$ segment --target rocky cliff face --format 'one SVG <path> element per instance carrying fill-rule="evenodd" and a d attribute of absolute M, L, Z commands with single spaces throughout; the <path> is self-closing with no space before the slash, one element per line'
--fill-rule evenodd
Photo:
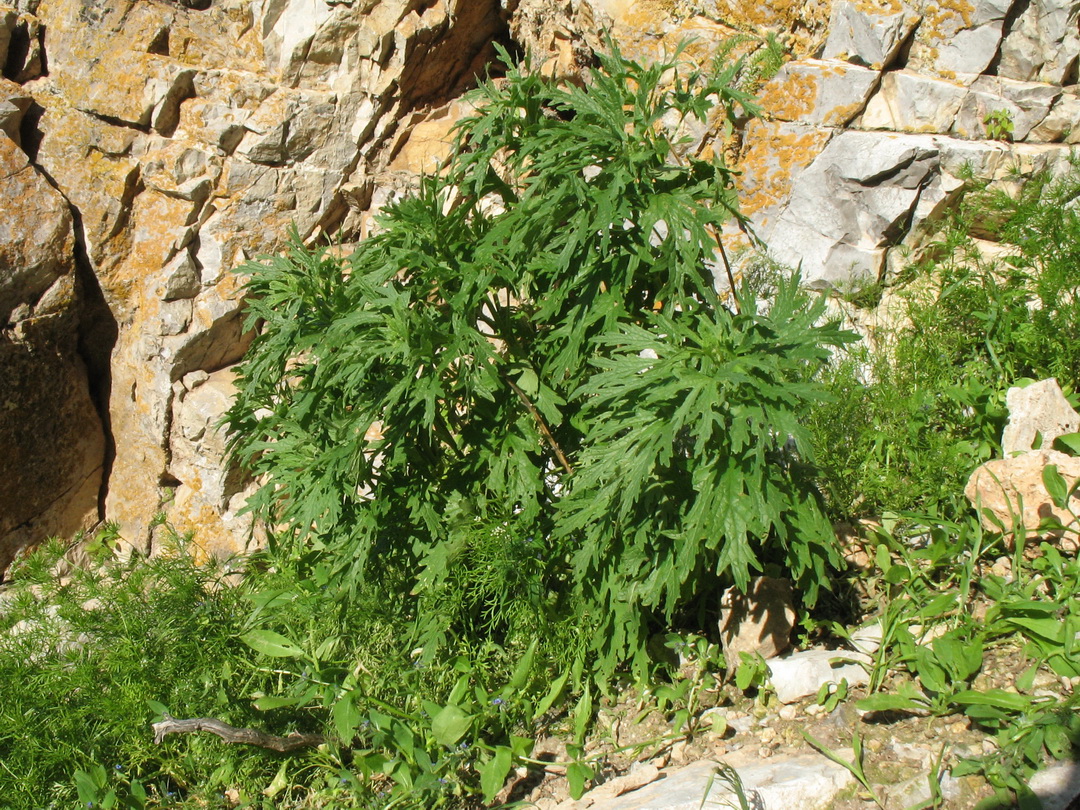
<path fill-rule="evenodd" d="M 208 554 L 242 549 L 252 526 L 238 514 L 248 482 L 223 461 L 224 442 L 214 426 L 230 397 L 230 372 L 246 347 L 236 266 L 248 258 L 279 250 L 293 227 L 303 240 L 363 238 L 376 210 L 436 167 L 449 151 L 453 122 L 468 109 L 461 96 L 494 59 L 496 42 L 549 57 L 546 69 L 571 76 L 591 59 L 606 26 L 630 53 L 646 58 L 689 34 L 698 38 L 689 55 L 707 60 L 718 42 L 736 32 L 781 34 L 795 56 L 763 90 L 768 117 L 751 123 L 737 140 L 744 205 L 777 259 L 802 266 L 807 280 L 819 286 L 851 284 L 885 275 L 963 190 L 965 175 L 1004 180 L 1065 163 L 1070 143 L 1080 139 L 1078 0 L 951 0 L 947 3 L 858 0 L 768 3 L 595 0 L 20 0 L 10 8 L 0 4 L 0 200 L 0 370 L 0 572 L 25 545 L 108 518 L 131 544 L 146 550 L 153 542 L 153 516 L 163 510 L 181 532 L 192 528 Z M 717 135 L 704 129 L 696 135 L 707 149 Z"/>

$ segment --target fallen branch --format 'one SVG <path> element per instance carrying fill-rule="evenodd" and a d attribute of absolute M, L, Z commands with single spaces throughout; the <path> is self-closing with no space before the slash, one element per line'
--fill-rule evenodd
<path fill-rule="evenodd" d="M 252 745 L 285 753 L 307 747 L 315 747 L 326 741 L 321 734 L 304 734 L 295 732 L 285 737 L 268 734 L 259 730 L 244 728 L 237 728 L 213 718 L 176 719 L 164 713 L 162 721 L 152 724 L 155 744 L 160 744 L 167 735 L 199 732 L 204 731 L 214 734 L 228 743 L 238 743 Z"/>

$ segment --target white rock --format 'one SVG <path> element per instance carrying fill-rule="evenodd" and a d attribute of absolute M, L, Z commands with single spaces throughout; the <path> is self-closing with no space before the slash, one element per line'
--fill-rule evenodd
<path fill-rule="evenodd" d="M 818 693 L 824 684 L 838 685 L 845 679 L 850 687 L 864 685 L 869 681 L 867 667 L 871 661 L 870 656 L 855 652 L 812 649 L 769 660 L 770 683 L 782 703 L 788 704 Z"/>
<path fill-rule="evenodd" d="M 888 72 L 882 79 L 880 90 L 869 101 L 861 121 L 862 126 L 867 129 L 885 129 L 898 131 L 943 133 L 948 132 L 961 105 L 968 93 L 965 87 L 954 82 L 925 75 L 906 70 Z"/>
<path fill-rule="evenodd" d="M 1043 810 L 1065 810 L 1070 807 L 1073 800 L 1080 796 L 1080 762 L 1058 762 L 1033 775 L 1029 782 L 1029 787 L 1039 798 L 1042 803 Z"/>
<path fill-rule="evenodd" d="M 852 775 L 844 768 L 819 755 L 807 754 L 792 756 L 774 756 L 766 763 L 757 762 L 757 757 L 729 758 L 729 762 L 737 771 L 752 807 L 779 808 L 786 810 L 823 810 L 832 806 L 836 795 L 854 780 Z M 738 806 L 736 796 L 716 774 L 717 762 L 702 761 L 664 773 L 664 778 L 631 793 L 587 805 L 588 794 L 576 805 L 594 810 L 700 810 L 704 807 Z"/>
<path fill-rule="evenodd" d="M 937 168 L 938 147 L 931 136 L 908 135 L 847 131 L 833 139 L 812 164 L 795 179 L 790 200 L 772 229 L 762 235 L 774 258 L 790 266 L 802 266 L 803 281 L 814 287 L 842 286 L 880 277 L 886 248 L 899 241 L 920 195 L 921 188 Z"/>
<path fill-rule="evenodd" d="M 917 14 L 902 4 L 897 4 L 899 9 L 874 9 L 863 3 L 841 0 L 833 3 L 828 29 L 829 33 L 823 52 L 825 59 L 842 58 L 872 68 L 881 68 L 891 62 L 919 19 Z"/>
<path fill-rule="evenodd" d="M 1001 76 L 1021 80 L 1032 80 L 1060 84 L 1064 82 L 1080 48 L 1080 36 L 1077 29 L 1077 20 L 1080 13 L 1080 3 L 1075 0 L 1033 0 L 1024 9 L 1001 44 L 997 73 Z"/>
<path fill-rule="evenodd" d="M 1055 439 L 1062 435 L 1080 431 L 1080 416 L 1064 396 L 1056 380 L 1049 378 L 1024 387 L 1013 387 L 1008 390 L 1006 397 L 1009 418 L 1002 435 L 1002 451 L 1007 457 L 1013 453 L 1029 451 L 1033 448 L 1037 435 L 1041 437 L 1041 446 L 1049 448 Z"/>
<path fill-rule="evenodd" d="M 959 136 L 971 138 L 983 138 L 987 136 L 987 116 L 1000 111 L 1006 112 L 1012 125 L 1011 140 L 1023 141 L 1033 129 L 1045 119 L 1053 103 L 1061 93 L 1060 88 L 1037 83 L 1023 82 L 981 75 L 970 86 L 971 91 L 965 98 L 957 115 L 953 130 Z"/>
<path fill-rule="evenodd" d="M 917 70 L 927 69 L 945 76 L 964 74 L 973 76 L 983 73 L 995 57 L 1001 40 L 1005 17 L 1015 0 L 972 0 L 972 2 L 927 4 L 912 47 L 908 66 Z"/>
<path fill-rule="evenodd" d="M 1064 142 L 1070 144 L 1080 143 L 1080 96 L 1071 94 L 1062 94 L 1048 113 L 1039 124 L 1032 129 L 1027 138 L 1028 142 L 1041 143 Z"/>

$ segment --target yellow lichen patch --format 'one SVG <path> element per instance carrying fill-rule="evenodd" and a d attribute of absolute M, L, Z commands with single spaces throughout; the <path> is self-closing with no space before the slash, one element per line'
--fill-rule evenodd
<path fill-rule="evenodd" d="M 823 118 L 824 125 L 839 126 L 846 126 L 862 109 L 864 105 L 860 102 L 838 106 L 828 111 Z"/>
<path fill-rule="evenodd" d="M 831 137 L 831 131 L 780 124 L 770 124 L 754 121 L 747 127 L 744 150 L 738 164 L 743 173 L 739 178 L 740 204 L 744 214 L 752 215 L 785 203 L 790 195 L 794 176 L 818 155 Z"/>
<path fill-rule="evenodd" d="M 715 0 L 717 16 L 740 30 L 761 34 L 767 31 L 784 32 L 790 35 L 789 45 L 796 57 L 807 55 L 817 50 L 824 41 L 832 4 L 826 0 L 768 0 L 748 3 L 743 0 Z"/>
<path fill-rule="evenodd" d="M 924 14 L 922 26 L 920 30 L 920 38 L 927 39 L 936 39 L 953 35 L 958 31 L 971 27 L 974 7 L 968 0 L 942 0 L 942 2 L 927 4 Z"/>
<path fill-rule="evenodd" d="M 803 71 L 793 70 L 766 85 L 761 94 L 760 102 L 768 117 L 784 121 L 795 121 L 801 119 L 814 110 L 819 92 L 818 80 L 814 74 Z"/>
<path fill-rule="evenodd" d="M 900 0 L 856 0 L 853 4 L 858 11 L 868 14 L 889 15 L 898 13 L 902 11 L 904 7 Z"/>

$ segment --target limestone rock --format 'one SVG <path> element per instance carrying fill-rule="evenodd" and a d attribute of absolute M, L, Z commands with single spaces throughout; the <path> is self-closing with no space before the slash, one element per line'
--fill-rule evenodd
<path fill-rule="evenodd" d="M 983 525 L 992 531 L 1004 525 L 1010 543 L 1014 542 L 1011 532 L 1015 519 L 1032 539 L 1036 538 L 1040 522 L 1046 518 L 1055 518 L 1067 527 L 1075 520 L 1069 511 L 1060 509 L 1054 505 L 1043 483 L 1042 474 L 1045 467 L 1054 464 L 1070 489 L 1080 477 L 1080 459 L 1051 449 L 1041 449 L 1022 453 L 1013 457 L 992 460 L 980 466 L 971 476 L 965 488 L 965 496 L 979 512 Z M 1074 495 L 1070 504 L 1073 511 L 1080 512 L 1080 493 Z M 983 510 L 989 510 L 1000 524 L 983 514 Z"/>
<path fill-rule="evenodd" d="M 242 331 L 242 280 L 231 270 L 251 257 L 280 251 L 293 225 L 306 240 L 345 227 L 355 235 L 364 223 L 349 202 L 371 202 L 371 187 L 396 156 L 405 187 L 433 161 L 418 157 L 424 143 L 444 155 L 446 134 L 460 110 L 452 102 L 493 57 L 492 42 L 504 36 L 510 12 L 494 0 L 417 4 L 404 0 L 360 0 L 350 3 L 298 0 L 253 4 L 240 0 L 158 3 L 124 0 L 91 8 L 82 0 L 26 1 L 12 14 L 0 9 L 0 33 L 9 56 L 28 13 L 47 31 L 47 73 L 17 89 L 7 81 L 0 85 L 0 131 L 17 137 L 25 110 L 35 103 L 34 158 L 78 213 L 91 291 L 101 299 L 113 335 L 90 341 L 98 355 L 111 357 L 111 369 L 102 374 L 116 450 L 104 500 L 105 516 L 120 523 L 122 536 L 145 550 L 153 517 L 166 500 L 174 522 L 208 535 L 210 544 L 228 548 L 224 535 L 236 528 L 241 546 L 251 527 L 234 517 L 243 500 L 217 442 L 195 444 L 171 421 L 188 413 L 183 397 L 200 398 L 177 384 L 191 372 L 214 373 L 240 359 L 251 337 Z M 45 264 L 12 265 L 39 294 L 52 282 Z M 365 199 L 347 196 L 351 189 L 369 189 Z M 51 220 L 42 216 L 34 224 L 43 230 Z M 523 13 L 540 0 L 517 4 Z M 34 240 L 49 246 L 47 234 Z"/>
<path fill-rule="evenodd" d="M 1041 446 L 1048 448 L 1058 436 L 1080 431 L 1080 416 L 1064 396 L 1056 380 L 1051 378 L 1034 383 L 1023 388 L 1013 387 L 1008 390 L 1006 397 L 1009 418 L 1002 435 L 1002 452 L 1007 457 L 1016 452 L 1025 452 L 1032 449 L 1037 436 L 1041 438 Z"/>
<path fill-rule="evenodd" d="M 775 225 L 775 219 L 790 200 L 794 184 L 804 169 L 818 157 L 835 134 L 834 130 L 821 127 L 811 127 L 796 123 L 753 120 L 745 129 L 743 150 L 739 162 L 741 173 L 736 179 L 739 189 L 741 208 L 763 235 Z"/>
<path fill-rule="evenodd" d="M 774 258 L 790 266 L 801 266 L 804 282 L 817 287 L 841 286 L 880 277 L 887 247 L 900 241 L 922 190 L 938 167 L 939 148 L 930 136 L 907 136 L 848 131 L 834 138 L 816 159 L 795 179 L 790 201 L 773 227 L 762 234 Z"/>
<path fill-rule="evenodd" d="M 849 686 L 861 686 L 869 682 L 867 666 L 871 660 L 870 656 L 862 653 L 819 649 L 810 649 L 768 661 L 771 685 L 782 703 L 789 704 L 816 694 L 826 684 L 838 685 L 845 679 Z"/>
<path fill-rule="evenodd" d="M 861 124 L 865 129 L 882 129 L 909 132 L 943 133 L 949 131 L 961 106 L 968 93 L 965 87 L 950 81 L 905 70 L 887 72 L 882 79 L 880 89 L 870 100 L 862 117 Z"/>
<path fill-rule="evenodd" d="M 823 810 L 832 806 L 838 794 L 854 780 L 849 771 L 822 756 L 813 753 L 778 757 L 762 762 L 747 758 L 728 757 L 724 760 L 738 772 L 751 807 L 788 808 L 792 810 Z M 705 760 L 664 772 L 664 778 L 625 795 L 592 802 L 588 793 L 577 802 L 564 802 L 566 810 L 589 807 L 593 810 L 698 810 L 702 807 L 737 805 L 737 797 L 720 778 L 716 777 L 717 762 Z"/>
<path fill-rule="evenodd" d="M 978 75 L 984 72 L 996 56 L 1002 37 L 1005 18 L 1016 0 L 960 0 L 949 3 L 926 3 L 906 67 L 920 71 L 925 71 L 947 78 Z"/>
<path fill-rule="evenodd" d="M 786 63 L 774 78 L 762 89 L 760 102 L 774 119 L 814 125 L 844 126 L 859 114 L 877 83 L 878 75 L 876 71 L 839 61 L 810 59 Z"/>
<path fill-rule="evenodd" d="M 15 27 L 18 15 L 14 8 L 0 8 L 0 66 L 6 65 L 12 34 Z"/>
<path fill-rule="evenodd" d="M 1037 143 L 1049 143 L 1062 142 L 1072 145 L 1080 142 L 1080 96 L 1069 93 L 1063 93 L 1040 123 L 1029 132 L 1027 141 Z"/>
<path fill-rule="evenodd" d="M 1028 786 L 1041 802 L 1043 810 L 1067 810 L 1075 804 L 1075 799 L 1080 797 L 1080 764 L 1074 761 L 1060 761 L 1032 775 Z"/>
<path fill-rule="evenodd" d="M 253 490 L 251 478 L 234 464 L 223 465 L 227 438 L 218 425 L 235 394 L 234 375 L 230 368 L 209 374 L 203 371 L 193 371 L 174 384 L 173 412 L 168 477 L 178 482 L 173 500 L 168 509 L 173 526 L 178 532 L 194 531 L 194 544 L 206 555 L 226 557 L 245 551 L 253 530 L 252 516 L 237 514 Z"/>
<path fill-rule="evenodd" d="M 823 55 L 827 59 L 843 59 L 875 69 L 881 69 L 892 62 L 919 20 L 919 14 L 901 3 L 882 1 L 876 3 L 841 0 L 833 3 Z"/>
<path fill-rule="evenodd" d="M 997 67 L 997 75 L 1013 79 L 1061 84 L 1065 82 L 1071 70 L 1075 70 L 1077 55 L 1080 50 L 1080 35 L 1077 25 L 1080 14 L 1080 3 L 1075 0 L 1034 0 L 1026 5 L 1002 42 Z"/>
<path fill-rule="evenodd" d="M 729 588 L 721 597 L 719 628 L 724 655 L 731 671 L 739 664 L 740 653 L 757 654 L 768 660 L 790 648 L 790 635 L 794 627 L 796 616 L 792 602 L 792 590 L 789 580 L 767 577 L 755 577 L 744 595 L 735 588 Z"/>
<path fill-rule="evenodd" d="M 987 115 L 1004 110 L 1012 124 L 1013 128 L 1010 138 L 1016 141 L 1024 140 L 1033 128 L 1045 119 L 1051 106 L 1060 94 L 1060 88 L 1038 83 L 1021 82 L 980 75 L 970 86 L 970 90 L 958 112 L 953 131 L 962 137 L 975 138 L 986 137 Z"/>

